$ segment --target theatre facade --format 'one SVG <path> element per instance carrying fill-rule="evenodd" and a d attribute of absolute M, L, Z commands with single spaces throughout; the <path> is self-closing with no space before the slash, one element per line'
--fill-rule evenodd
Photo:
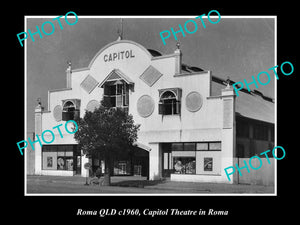
<path fill-rule="evenodd" d="M 73 69 L 69 63 L 66 72 L 66 88 L 48 91 L 48 106 L 46 111 L 39 104 L 35 110 L 35 134 L 40 136 L 43 130 L 49 130 L 58 125 L 76 117 L 83 117 L 86 111 L 91 111 L 100 106 L 100 101 L 104 98 L 109 101 L 112 107 L 118 107 L 122 108 L 132 115 L 135 123 L 140 125 L 138 139 L 134 145 L 135 150 L 133 155 L 115 155 L 113 162 L 112 175 L 128 175 L 145 176 L 152 180 L 167 178 L 176 181 L 211 182 L 218 182 L 231 183 L 236 181 L 237 177 L 229 181 L 223 169 L 236 163 L 236 157 L 247 158 L 264 151 L 274 144 L 274 105 L 273 100 L 256 91 L 250 92 L 242 90 L 240 96 L 236 97 L 231 85 L 233 81 L 214 76 L 211 71 L 206 71 L 198 67 L 185 65 L 182 61 L 182 53 L 179 45 L 175 46 L 172 54 L 164 55 L 155 50 L 147 49 L 134 41 L 118 39 L 102 48 L 94 57 L 86 68 Z M 104 167 L 104 162 L 100 157 L 83 155 L 72 135 L 61 129 L 63 139 L 58 133 L 53 143 L 41 146 L 35 142 L 35 174 L 71 176 L 76 175 L 86 176 L 89 171 L 82 166 L 89 161 L 92 165 L 94 170 L 100 166 Z"/>

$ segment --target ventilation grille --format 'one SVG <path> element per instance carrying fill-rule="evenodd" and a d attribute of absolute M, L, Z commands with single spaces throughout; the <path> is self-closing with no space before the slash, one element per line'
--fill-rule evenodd
<path fill-rule="evenodd" d="M 149 96 L 148 95 L 144 95 L 140 97 L 137 102 L 137 110 L 140 116 L 145 118 L 146 117 L 150 116 L 153 113 L 154 109 L 154 103 L 153 99 Z"/>
<path fill-rule="evenodd" d="M 190 92 L 186 97 L 186 108 L 191 112 L 195 112 L 199 110 L 201 108 L 202 104 L 202 99 L 201 95 L 197 92 Z"/>
<path fill-rule="evenodd" d="M 91 93 L 96 86 L 97 86 L 98 83 L 99 82 L 90 75 L 87 75 L 87 76 L 82 82 L 80 85 L 87 93 Z"/>
<path fill-rule="evenodd" d="M 53 111 L 53 115 L 54 119 L 58 122 L 62 120 L 62 108 L 63 110 L 62 106 L 58 105 L 54 107 Z"/>
<path fill-rule="evenodd" d="M 92 101 L 89 101 L 86 107 L 86 110 L 91 112 L 95 112 L 94 111 L 97 107 L 98 109 L 100 105 L 99 101 L 95 100 L 90 100 Z"/>
<path fill-rule="evenodd" d="M 151 87 L 163 74 L 158 71 L 157 69 L 150 65 L 143 73 L 140 77 L 140 79 L 144 81 L 147 85 Z"/>

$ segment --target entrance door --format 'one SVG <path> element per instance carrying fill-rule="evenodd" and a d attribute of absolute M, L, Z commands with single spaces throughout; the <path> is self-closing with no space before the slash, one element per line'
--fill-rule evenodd
<path fill-rule="evenodd" d="M 173 171 L 173 170 L 172 153 L 170 152 L 163 152 L 163 165 L 162 176 L 165 177 L 170 177 L 170 175 Z"/>

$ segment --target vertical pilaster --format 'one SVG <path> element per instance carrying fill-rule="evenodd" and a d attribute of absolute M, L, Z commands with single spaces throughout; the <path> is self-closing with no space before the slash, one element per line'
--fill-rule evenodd
<path fill-rule="evenodd" d="M 71 88 L 72 87 L 71 82 L 71 73 L 72 75 L 71 61 L 68 61 L 68 66 L 66 72 L 66 86 L 67 88 Z"/>
<path fill-rule="evenodd" d="M 221 158 L 222 163 L 222 167 L 221 172 L 222 170 L 222 176 L 224 177 L 224 181 L 229 182 L 225 173 L 224 168 L 231 166 L 233 166 L 235 162 L 234 158 L 236 154 L 236 149 L 235 144 L 236 146 L 235 112 L 235 96 L 233 88 L 228 84 L 226 88 L 222 90 L 222 95 L 223 113 L 223 117 L 222 140 L 222 160 Z M 231 183 L 236 182 L 236 172 L 230 182 Z"/>
<path fill-rule="evenodd" d="M 174 52 L 175 56 L 175 74 L 179 74 L 181 73 L 182 57 L 182 52 L 181 52 L 179 43 L 176 44 L 177 48 Z"/>
<path fill-rule="evenodd" d="M 42 119 L 43 107 L 42 107 L 40 102 L 39 102 L 35 109 L 35 136 L 34 138 L 35 140 L 37 135 L 40 136 L 42 132 Z M 35 174 L 40 175 L 41 175 L 42 165 L 42 147 L 41 147 L 39 142 L 36 142 L 35 144 L 34 142 L 35 160 Z"/>
<path fill-rule="evenodd" d="M 162 160 L 160 148 L 159 142 L 154 144 L 149 144 L 149 146 L 151 149 L 151 151 L 149 153 L 149 180 L 157 180 L 161 178 L 161 168 Z"/>

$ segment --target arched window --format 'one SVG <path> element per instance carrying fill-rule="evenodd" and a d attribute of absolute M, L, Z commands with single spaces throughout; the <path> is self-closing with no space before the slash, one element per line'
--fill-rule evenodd
<path fill-rule="evenodd" d="M 63 106 L 63 111 L 72 112 L 70 111 L 75 111 L 75 106 L 72 101 L 66 101 Z"/>
<path fill-rule="evenodd" d="M 178 93 L 171 90 L 166 90 L 162 92 L 160 96 L 159 109 L 159 114 L 166 115 L 173 115 L 180 114 L 180 103 Z"/>
<path fill-rule="evenodd" d="M 63 105 L 62 120 L 65 121 L 77 119 L 79 116 L 79 109 L 76 109 L 76 107 L 72 101 L 65 101 Z"/>

